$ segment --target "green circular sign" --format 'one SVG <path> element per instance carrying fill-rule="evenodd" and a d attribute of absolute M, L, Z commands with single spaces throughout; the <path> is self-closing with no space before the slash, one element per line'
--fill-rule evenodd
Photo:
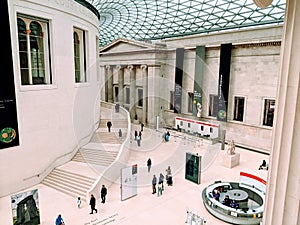
<path fill-rule="evenodd" d="M 218 113 L 218 117 L 222 119 L 225 119 L 226 118 L 226 114 L 225 110 L 219 110 Z"/>
<path fill-rule="evenodd" d="M 5 128 L 3 128 L 0 133 L 0 141 L 4 143 L 9 143 L 13 141 L 16 137 L 16 132 L 13 128 L 7 127 Z"/>

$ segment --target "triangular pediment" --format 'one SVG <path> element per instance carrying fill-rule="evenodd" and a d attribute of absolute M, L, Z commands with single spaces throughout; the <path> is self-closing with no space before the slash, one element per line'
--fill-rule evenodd
<path fill-rule="evenodd" d="M 124 39 L 121 39 L 121 38 L 114 41 L 100 49 L 100 53 L 110 53 L 125 52 L 140 51 L 149 50 L 157 48 L 154 44 L 141 42 Z"/>

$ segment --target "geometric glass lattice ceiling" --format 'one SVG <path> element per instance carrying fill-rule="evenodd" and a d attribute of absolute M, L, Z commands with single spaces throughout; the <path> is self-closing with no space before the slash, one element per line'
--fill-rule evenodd
<path fill-rule="evenodd" d="M 134 40 L 152 40 L 183 36 L 232 29 L 237 29 L 254 26 L 258 26 L 272 24 L 283 24 L 286 4 L 286 0 L 274 0 L 272 4 L 265 8 L 258 8 L 253 2 L 253 0 L 161 0 L 86 0 L 90 3 L 97 9 L 100 14 L 100 23 L 99 27 L 100 45 L 103 46 L 108 44 L 118 38 L 124 38 Z"/>

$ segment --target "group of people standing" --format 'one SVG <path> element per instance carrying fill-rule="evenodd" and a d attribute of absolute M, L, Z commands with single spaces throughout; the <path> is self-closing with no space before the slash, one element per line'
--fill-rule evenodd
<path fill-rule="evenodd" d="M 158 193 L 157 194 L 157 196 L 161 196 L 164 190 L 164 184 L 165 176 L 161 173 L 160 172 L 158 179 L 157 178 L 155 174 L 153 175 L 152 182 L 152 194 Z M 168 168 L 166 170 L 166 178 L 168 186 L 172 185 L 173 183 L 174 182 L 170 183 L 170 177 L 172 181 L 171 169 L 169 165 Z M 148 172 L 150 172 L 149 167 L 148 168 Z M 147 164 L 148 166 L 148 162 L 147 160 Z M 150 159 L 149 157 L 148 161 Z M 157 185 L 157 189 L 156 187 Z"/>

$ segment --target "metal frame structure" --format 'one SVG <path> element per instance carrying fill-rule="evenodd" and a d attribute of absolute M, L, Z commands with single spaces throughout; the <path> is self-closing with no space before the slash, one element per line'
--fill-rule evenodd
<path fill-rule="evenodd" d="M 256 6 L 252 0 L 157 0 L 86 0 L 97 9 L 100 15 L 100 23 L 99 27 L 100 37 L 100 46 L 104 46 L 119 38 L 123 38 L 142 41 L 163 39 L 197 34 L 214 32 L 231 29 L 239 29 L 253 26 L 257 26 L 273 24 L 282 24 L 284 20 L 286 0 L 274 0 L 272 4 L 265 8 L 260 8 Z"/>

